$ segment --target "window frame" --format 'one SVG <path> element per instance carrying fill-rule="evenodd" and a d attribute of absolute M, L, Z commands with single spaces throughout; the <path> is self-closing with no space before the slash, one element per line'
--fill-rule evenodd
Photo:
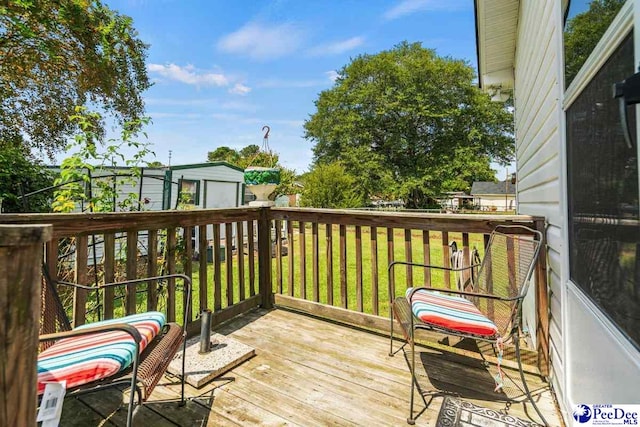
<path fill-rule="evenodd" d="M 178 182 L 178 195 L 179 199 L 184 193 L 183 188 L 183 183 L 190 183 L 195 184 L 195 192 L 194 199 L 193 203 L 187 203 L 187 205 L 199 206 L 200 202 L 200 180 L 192 179 L 187 179 L 181 178 Z"/>

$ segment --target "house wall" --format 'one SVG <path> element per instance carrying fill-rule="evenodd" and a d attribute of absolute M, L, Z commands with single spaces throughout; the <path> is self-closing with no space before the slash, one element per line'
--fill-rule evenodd
<path fill-rule="evenodd" d="M 563 284 L 566 279 L 563 265 L 564 213 L 566 209 L 561 196 L 563 164 L 561 158 L 563 142 L 563 112 L 561 103 L 562 87 L 562 20 L 560 0 L 522 0 L 520 5 L 515 64 L 515 88 L 514 95 L 517 171 L 518 169 L 517 198 L 518 213 L 544 216 L 548 223 L 547 234 L 550 299 L 550 336 L 551 380 L 560 404 L 564 406 L 566 395 L 565 381 L 566 377 L 564 343 L 563 312 L 564 307 Z M 535 317 L 530 313 L 525 313 L 525 322 L 532 322 Z M 535 325 L 529 325 L 529 331 L 536 331 Z"/>
<path fill-rule="evenodd" d="M 551 380 L 565 419 L 571 421 L 571 409 L 580 403 L 592 404 L 605 403 L 638 403 L 638 385 L 640 381 L 640 354 L 569 279 L 566 191 L 566 172 L 563 58 L 563 14 L 561 0 L 521 0 L 520 5 L 516 50 L 515 75 L 515 123 L 518 181 L 517 185 L 518 213 L 545 216 L 548 222 L 547 237 L 550 302 L 550 331 Z"/>
<path fill-rule="evenodd" d="M 509 210 L 515 209 L 515 199 L 516 201 L 515 195 L 509 195 L 505 197 L 505 195 L 484 195 L 480 196 L 474 196 L 474 202 L 480 205 L 481 208 L 489 208 L 494 207 L 498 210 L 501 211 L 506 209 Z"/>

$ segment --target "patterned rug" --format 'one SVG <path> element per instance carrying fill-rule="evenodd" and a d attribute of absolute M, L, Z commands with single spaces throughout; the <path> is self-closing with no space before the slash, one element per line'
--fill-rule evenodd
<path fill-rule="evenodd" d="M 510 415 L 506 415 L 501 413 L 454 397 L 446 396 L 441 407 L 435 427 L 532 427 L 537 426 L 537 424 L 530 421 L 526 421 Z"/>

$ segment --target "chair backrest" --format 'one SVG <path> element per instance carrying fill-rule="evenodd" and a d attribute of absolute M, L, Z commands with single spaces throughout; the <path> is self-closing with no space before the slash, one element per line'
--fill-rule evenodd
<path fill-rule="evenodd" d="M 71 324 L 68 318 L 53 278 L 51 276 L 47 265 L 42 263 L 42 292 L 40 320 L 40 329 L 39 334 L 41 335 L 71 330 Z M 53 341 L 41 342 L 41 350 L 53 345 Z"/>
<path fill-rule="evenodd" d="M 502 334 L 508 334 L 515 327 L 519 327 L 521 314 L 520 307 L 522 300 L 527 294 L 529 284 L 542 243 L 542 234 L 538 231 L 525 226 L 515 225 L 511 226 L 499 226 L 492 232 L 482 260 L 474 286 L 477 292 L 512 299 L 511 301 L 504 301 L 481 299 L 474 302 L 483 313 L 494 322 Z"/>

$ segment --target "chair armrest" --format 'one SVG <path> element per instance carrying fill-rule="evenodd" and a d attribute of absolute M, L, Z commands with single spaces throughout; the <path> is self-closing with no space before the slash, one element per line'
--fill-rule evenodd
<path fill-rule="evenodd" d="M 55 340 L 79 336 L 117 331 L 121 331 L 130 335 L 135 340 L 137 347 L 142 340 L 140 333 L 134 326 L 123 323 L 114 323 L 116 324 L 102 325 L 93 327 L 89 327 L 49 334 L 39 336 L 39 341 L 42 342 Z"/>
<path fill-rule="evenodd" d="M 508 297 L 503 297 L 491 294 L 480 293 L 449 289 L 438 288 L 423 286 L 421 287 L 414 287 L 411 292 L 407 297 L 410 302 L 414 293 L 419 290 L 424 290 L 435 291 L 444 293 L 462 295 L 495 300 L 506 301 L 513 301 L 524 298 L 522 296 Z"/>

